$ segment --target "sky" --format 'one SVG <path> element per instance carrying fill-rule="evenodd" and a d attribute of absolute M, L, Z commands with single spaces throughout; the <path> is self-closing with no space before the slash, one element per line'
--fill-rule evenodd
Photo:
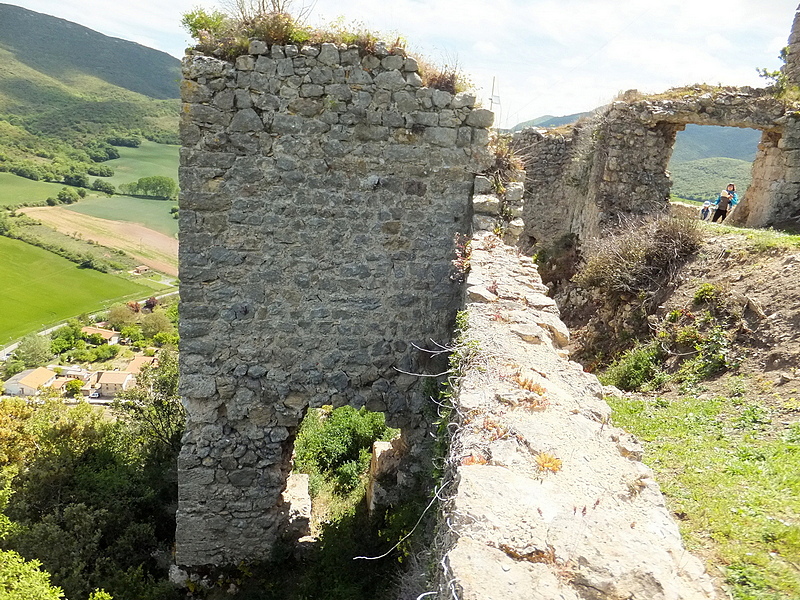
<path fill-rule="evenodd" d="M 392 37 L 403 36 L 410 51 L 424 55 L 433 63 L 457 65 L 466 72 L 487 108 L 493 85 L 501 104 L 491 104 L 497 115 L 496 124 L 505 127 L 543 115 L 561 116 L 589 110 L 612 101 L 619 92 L 634 88 L 644 92 L 659 92 L 675 86 L 697 83 L 762 86 L 765 82 L 756 72 L 757 66 L 775 70 L 781 65 L 778 54 L 787 41 L 799 0 L 395 0 L 292 0 L 294 9 L 307 9 L 309 24 L 320 25 L 342 16 L 346 22 L 358 22 Z M 222 9 L 216 0 L 4 0 L 10 4 L 73 21 L 110 36 L 126 39 L 181 57 L 192 41 L 180 25 L 181 15 L 197 6 Z"/>

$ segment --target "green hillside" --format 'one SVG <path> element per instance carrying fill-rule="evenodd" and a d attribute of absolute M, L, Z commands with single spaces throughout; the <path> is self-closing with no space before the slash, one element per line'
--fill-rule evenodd
<path fill-rule="evenodd" d="M 50 183 L 38 181 L 34 181 L 8 173 L 4 173 L 0 172 L 0 207 L 26 205 L 43 205 L 48 197 L 55 197 L 62 188 L 63 184 Z"/>
<path fill-rule="evenodd" d="M 0 171 L 13 173 L 32 180 L 62 182 L 67 174 L 83 174 L 95 178 L 96 165 L 119 155 L 118 147 L 138 144 L 143 139 L 164 143 L 177 144 L 179 61 L 164 53 L 130 42 L 109 37 L 73 23 L 7 4 L 0 4 Z"/>
<path fill-rule="evenodd" d="M 712 157 L 721 157 L 753 162 L 761 135 L 759 130 L 729 127 L 690 125 L 686 125 L 686 130 L 678 132 L 671 161 L 673 163 L 689 161 Z"/>
<path fill-rule="evenodd" d="M 561 116 L 544 115 L 528 121 L 522 122 L 514 126 L 511 131 L 516 132 L 528 127 L 552 128 L 573 123 L 582 117 L 590 115 L 590 112 L 581 112 L 576 114 Z"/>
<path fill-rule="evenodd" d="M 728 158 L 715 157 L 670 164 L 671 178 L 673 182 L 672 193 L 683 198 L 699 201 L 712 200 L 717 198 L 721 190 L 730 182 L 735 183 L 740 200 L 751 180 L 751 163 L 743 160 Z"/>
<path fill-rule="evenodd" d="M 117 187 L 122 184 L 134 182 L 142 177 L 153 176 L 167 176 L 177 181 L 178 177 L 179 155 L 179 146 L 152 143 L 144 140 L 138 148 L 129 148 L 123 147 L 119 148 L 120 157 L 105 163 L 114 170 L 114 176 L 107 180 Z"/>
<path fill-rule="evenodd" d="M 125 40 L 109 37 L 77 24 L 8 4 L 0 4 L 0 45 L 32 70 L 76 88 L 82 87 L 86 76 L 154 99 L 175 99 L 179 97 L 177 81 L 180 77 L 179 61 L 168 54 Z"/>

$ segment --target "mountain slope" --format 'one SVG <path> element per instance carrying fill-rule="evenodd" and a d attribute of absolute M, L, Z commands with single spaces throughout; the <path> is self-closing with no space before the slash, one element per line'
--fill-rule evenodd
<path fill-rule="evenodd" d="M 751 163 L 743 160 L 721 157 L 714 157 L 688 161 L 670 163 L 670 175 L 673 182 L 672 193 L 683 198 L 698 201 L 715 200 L 728 183 L 734 182 L 738 191 L 740 199 L 750 183 L 752 167 Z"/>
<path fill-rule="evenodd" d="M 742 160 L 750 162 L 754 160 L 761 134 L 759 130 L 714 126 L 687 125 L 685 130 L 678 132 L 672 157 L 672 163 L 715 157 L 721 157 Z"/>
<path fill-rule="evenodd" d="M 133 144 L 142 137 L 158 142 L 177 143 L 179 61 L 164 53 L 130 42 L 109 37 L 70 22 L 6 4 L 0 4 L 0 171 L 7 171 L 29 178 L 60 182 L 67 173 L 91 173 L 91 164 L 119 155 L 107 142 Z"/>
<path fill-rule="evenodd" d="M 179 98 L 177 81 L 180 76 L 180 64 L 177 59 L 165 53 L 125 40 L 109 37 L 77 24 L 8 4 L 0 4 L 0 47 L 11 52 L 18 61 L 35 70 L 69 85 L 76 85 L 80 83 L 82 76 L 89 76 L 116 86 L 156 99 Z"/>
<path fill-rule="evenodd" d="M 582 117 L 590 115 L 590 112 L 581 112 L 576 114 L 561 116 L 545 115 L 528 121 L 522 122 L 514 126 L 511 130 L 513 132 L 520 131 L 527 127 L 531 127 L 552 128 L 573 123 Z"/>

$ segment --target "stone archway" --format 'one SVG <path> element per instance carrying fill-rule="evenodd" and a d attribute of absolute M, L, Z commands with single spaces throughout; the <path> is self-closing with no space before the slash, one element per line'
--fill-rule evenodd
<path fill-rule="evenodd" d="M 763 132 L 753 169 L 753 180 L 742 207 L 735 214 L 735 221 L 752 227 L 800 228 L 800 115 L 764 90 L 749 88 L 713 88 L 696 87 L 669 91 L 669 99 L 638 99 L 634 93 L 601 109 L 566 136 L 530 129 L 515 135 L 515 146 L 528 157 L 525 210 L 525 233 L 531 243 L 551 244 L 565 235 L 575 235 L 580 240 L 595 236 L 629 216 L 658 213 L 666 210 L 671 185 L 667 168 L 677 132 L 689 124 L 753 128 Z"/>

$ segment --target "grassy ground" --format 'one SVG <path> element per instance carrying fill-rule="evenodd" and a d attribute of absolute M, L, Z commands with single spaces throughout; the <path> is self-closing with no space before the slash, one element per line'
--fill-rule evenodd
<path fill-rule="evenodd" d="M 167 201 L 129 197 L 128 195 L 98 198 L 88 198 L 75 204 L 65 206 L 68 210 L 87 215 L 110 220 L 131 222 L 140 224 L 148 228 L 173 237 L 178 233 L 178 221 L 171 216 L 170 209 L 175 203 Z"/>
<path fill-rule="evenodd" d="M 121 184 L 134 182 L 142 177 L 159 175 L 173 178 L 177 181 L 178 176 L 179 146 L 160 144 L 144 140 L 139 148 L 118 147 L 120 158 L 105 163 L 115 171 L 115 176 L 105 179 L 117 187 Z"/>
<path fill-rule="evenodd" d="M 81 313 L 95 311 L 126 298 L 144 296 L 151 294 L 151 288 L 113 275 L 105 274 L 89 269 L 81 269 L 75 264 L 42 249 L 8 238 L 0 237 L 0 281 L 4 281 L 3 292 L 0 296 L 0 343 L 10 341 L 25 334 Z"/>
<path fill-rule="evenodd" d="M 671 510 L 677 517 L 689 549 L 705 557 L 710 562 L 722 566 L 714 575 L 723 577 L 735 600 L 788 600 L 800 597 L 800 528 L 796 522 L 800 511 L 800 424 L 781 431 L 771 425 L 771 411 L 766 405 L 745 401 L 741 387 L 728 397 L 699 398 L 691 396 L 670 400 L 663 398 L 609 398 L 614 411 L 614 423 L 639 437 L 645 445 L 645 462 L 655 470 Z"/>
<path fill-rule="evenodd" d="M 0 174 L 0 207 L 5 206 L 14 206 L 22 204 L 44 204 L 47 197 L 55 197 L 62 188 L 63 184 L 50 183 L 30 180 L 10 173 L 4 172 Z"/>

